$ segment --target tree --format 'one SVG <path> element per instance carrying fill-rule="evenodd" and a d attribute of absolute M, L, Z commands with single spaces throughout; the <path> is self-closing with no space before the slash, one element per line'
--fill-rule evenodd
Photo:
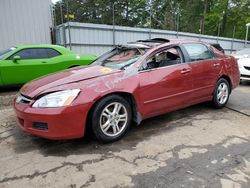
<path fill-rule="evenodd" d="M 236 27 L 236 32 L 235 34 L 236 38 L 244 39 L 245 33 L 245 24 L 250 22 L 250 0 L 63 0 L 56 3 L 55 8 L 55 15 L 57 24 L 68 21 L 67 14 L 67 3 L 68 5 L 68 11 L 70 15 L 74 15 L 74 19 L 68 19 L 72 21 L 90 23 L 109 24 L 113 24 L 113 7 L 114 9 L 115 24 L 119 25 L 135 27 L 150 27 L 150 25 L 154 28 L 170 30 L 177 30 L 185 32 L 197 33 L 201 32 L 202 34 L 213 35 L 217 35 L 220 28 L 220 35 L 226 37 L 232 37 L 233 28 Z"/>

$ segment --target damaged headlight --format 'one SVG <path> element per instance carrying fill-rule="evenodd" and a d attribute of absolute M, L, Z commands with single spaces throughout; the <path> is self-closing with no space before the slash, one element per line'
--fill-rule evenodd
<path fill-rule="evenodd" d="M 78 95 L 80 91 L 80 89 L 74 89 L 72 90 L 65 90 L 56 92 L 49 94 L 46 95 L 38 99 L 32 106 L 33 107 L 38 108 L 61 107 L 70 105 L 73 101 Z"/>

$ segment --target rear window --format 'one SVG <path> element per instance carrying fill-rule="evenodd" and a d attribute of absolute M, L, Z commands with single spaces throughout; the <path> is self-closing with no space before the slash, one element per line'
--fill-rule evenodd
<path fill-rule="evenodd" d="M 46 48 L 45 50 L 47 54 L 47 57 L 50 58 L 55 57 L 61 55 L 59 52 L 51 48 Z"/>
<path fill-rule="evenodd" d="M 215 57 L 214 53 L 206 46 L 202 44 L 183 44 L 183 45 L 185 48 L 189 56 L 191 61 L 198 61 L 210 59 L 214 59 Z"/>

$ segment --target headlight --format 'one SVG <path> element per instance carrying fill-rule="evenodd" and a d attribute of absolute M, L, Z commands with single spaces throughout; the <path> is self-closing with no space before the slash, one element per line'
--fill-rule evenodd
<path fill-rule="evenodd" d="M 37 101 L 31 106 L 36 108 L 41 107 L 39 108 L 60 107 L 70 105 L 73 101 L 78 95 L 80 91 L 80 89 L 75 89 L 71 90 L 66 90 L 52 93 L 44 96 L 37 100 Z"/>

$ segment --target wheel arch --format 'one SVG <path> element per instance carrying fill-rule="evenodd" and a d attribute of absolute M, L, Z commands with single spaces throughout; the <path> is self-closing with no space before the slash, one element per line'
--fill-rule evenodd
<path fill-rule="evenodd" d="M 74 68 L 79 66 L 81 65 L 75 64 L 74 65 L 70 65 L 67 69 Z"/>
<path fill-rule="evenodd" d="M 90 126 L 90 119 L 92 115 L 92 113 L 97 103 L 106 97 L 110 96 L 111 95 L 117 95 L 123 98 L 130 104 L 132 111 L 132 120 L 137 123 L 138 126 L 142 120 L 140 113 L 141 112 L 138 112 L 137 104 L 135 98 L 132 93 L 120 91 L 116 91 L 118 92 L 107 93 L 109 94 L 104 95 L 96 100 L 92 106 L 91 106 L 89 111 L 87 115 L 87 125 Z"/>
<path fill-rule="evenodd" d="M 229 87 L 230 90 L 230 94 L 232 90 L 232 82 L 229 76 L 225 75 L 221 75 L 217 81 L 222 78 L 226 79 L 228 81 L 230 89 Z"/>
<path fill-rule="evenodd" d="M 3 79 L 2 81 L 1 71 L 0 73 L 0 87 L 4 86 Z"/>

